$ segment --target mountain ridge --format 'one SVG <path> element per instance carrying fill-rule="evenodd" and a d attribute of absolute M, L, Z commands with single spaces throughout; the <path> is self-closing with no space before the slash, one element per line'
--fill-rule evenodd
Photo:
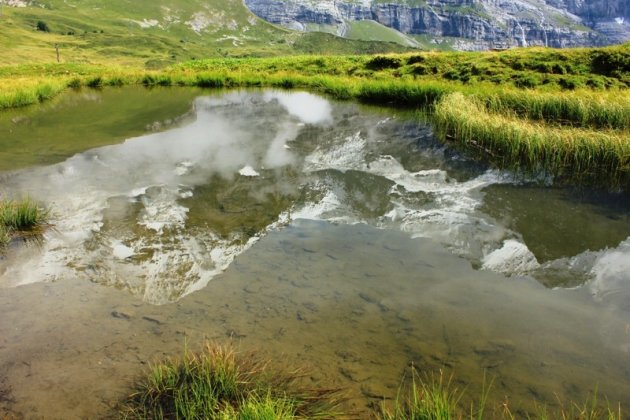
<path fill-rule="evenodd" d="M 409 37 L 428 36 L 433 44 L 438 45 L 446 38 L 455 38 L 454 49 L 469 50 L 480 50 L 496 48 L 538 46 L 557 47 L 598 46 L 623 43 L 630 40 L 630 0 L 441 0 L 288 0 L 244 0 L 253 13 L 270 22 L 294 29 L 306 31 L 309 24 L 326 25 L 340 36 L 344 36 L 355 22 L 370 20 L 396 30 Z"/>

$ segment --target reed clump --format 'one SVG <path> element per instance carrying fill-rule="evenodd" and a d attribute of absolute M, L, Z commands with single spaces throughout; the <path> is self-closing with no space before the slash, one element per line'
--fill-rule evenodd
<path fill-rule="evenodd" d="M 410 81 L 382 80 L 371 81 L 361 81 L 359 89 L 355 97 L 363 102 L 385 104 L 392 104 L 397 106 L 426 108 L 431 107 L 436 103 L 440 101 L 442 97 L 448 93 L 453 91 L 453 88 L 444 83 L 436 82 L 425 82 L 419 83 Z"/>
<path fill-rule="evenodd" d="M 161 362 L 153 366 L 148 376 L 138 384 L 138 391 L 130 396 L 123 406 L 123 415 L 128 418 L 151 419 L 173 419 L 177 418 L 196 419 L 214 418 L 227 419 L 265 419 L 332 418 L 338 415 L 337 408 L 340 402 L 337 390 L 307 388 L 300 384 L 301 376 L 299 371 L 271 370 L 269 362 L 253 354 L 239 354 L 232 347 L 207 344 L 203 352 L 197 353 L 186 350 L 182 357 Z"/>
<path fill-rule="evenodd" d="M 10 236 L 8 231 L 4 225 L 0 225 L 0 249 L 6 246 L 10 241 Z"/>
<path fill-rule="evenodd" d="M 63 91 L 66 87 L 66 83 L 64 80 L 49 78 L 42 79 L 36 78 L 12 78 L 4 80 L 0 79 L 0 109 L 21 107 L 38 103 L 52 98 Z"/>
<path fill-rule="evenodd" d="M 0 202 L 0 222 L 5 228 L 18 231 L 31 229 L 44 223 L 48 215 L 47 211 L 43 209 L 35 202 L 29 198 L 25 198 L 17 201 L 12 200 Z"/>
<path fill-rule="evenodd" d="M 452 377 L 445 378 L 444 374 L 441 370 L 439 375 L 431 375 L 426 378 L 422 378 L 415 368 L 411 370 L 411 383 L 405 391 L 400 389 L 392 407 L 388 408 L 381 406 L 381 410 L 377 417 L 381 420 L 439 420 L 462 419 L 464 414 L 459 404 L 463 393 L 453 385 Z"/>
<path fill-rule="evenodd" d="M 513 113 L 518 117 L 556 124 L 587 128 L 596 128 L 626 130 L 630 129 L 630 96 L 620 94 L 620 92 L 599 92 L 595 93 L 591 91 L 567 92 L 547 92 L 504 90 L 495 92 L 472 95 L 481 100 L 488 111 L 496 113 Z"/>
<path fill-rule="evenodd" d="M 48 211 L 44 209 L 31 199 L 28 198 L 16 201 L 12 200 L 0 201 L 0 247 L 6 245 L 13 237 L 38 235 L 45 226 L 48 216 Z"/>
<path fill-rule="evenodd" d="M 630 180 L 630 138 L 626 131 L 608 130 L 596 130 L 568 127 L 561 127 L 524 120 L 513 116 L 498 113 L 488 112 L 485 106 L 479 101 L 456 92 L 445 97 L 436 105 L 434 120 L 437 131 L 443 139 L 450 139 L 472 150 L 477 151 L 502 167 L 528 171 L 547 171 L 561 178 L 586 182 L 605 183 L 611 185 L 626 186 Z"/>

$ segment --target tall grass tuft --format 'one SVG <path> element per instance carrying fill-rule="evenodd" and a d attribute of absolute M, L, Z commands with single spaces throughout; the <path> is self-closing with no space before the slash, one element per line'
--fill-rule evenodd
<path fill-rule="evenodd" d="M 546 406 L 537 406 L 537 411 L 534 418 L 541 420 L 549 420 L 553 419 L 568 420 L 620 420 L 623 418 L 620 404 L 615 408 L 612 407 L 607 399 L 605 405 L 601 404 L 598 399 L 597 387 L 592 393 L 583 403 L 571 403 L 568 407 L 563 404 L 562 401 L 558 401 L 559 405 L 557 409 L 552 411 Z"/>
<path fill-rule="evenodd" d="M 8 231 L 4 225 L 0 224 L 0 249 L 6 246 L 10 241 L 10 236 Z"/>
<path fill-rule="evenodd" d="M 454 93 L 447 96 L 436 106 L 434 118 L 437 131 L 442 138 L 452 139 L 472 150 L 476 150 L 500 166 L 531 171 L 547 171 L 559 177 L 575 181 L 600 183 L 625 188 L 630 185 L 630 138 L 626 132 L 611 130 L 595 130 L 551 126 L 520 119 L 513 116 L 497 114 L 488 112 L 483 104 L 473 98 L 468 98 L 460 93 Z"/>
<path fill-rule="evenodd" d="M 66 88 L 66 83 L 62 80 L 50 78 L 40 79 L 17 78 L 12 80 L 0 80 L 0 109 L 21 107 L 38 103 L 50 99 L 58 94 Z"/>
<path fill-rule="evenodd" d="M 453 386 L 452 377 L 446 379 L 442 370 L 438 376 L 434 375 L 429 376 L 425 379 L 421 378 L 416 369 L 412 367 L 411 383 L 408 390 L 403 396 L 399 391 L 392 410 L 382 408 L 380 415 L 381 420 L 449 420 L 463 417 L 458 405 L 463 393 Z"/>
<path fill-rule="evenodd" d="M 587 91 L 564 93 L 536 92 L 532 91 L 524 93 L 512 90 L 506 90 L 501 92 L 481 93 L 475 96 L 481 98 L 488 111 L 505 113 L 512 112 L 520 117 L 552 123 L 587 128 L 587 127 L 625 130 L 630 129 L 630 96 L 608 93 L 595 93 Z"/>
<path fill-rule="evenodd" d="M 443 83 L 431 82 L 408 82 L 393 80 L 388 80 L 384 81 L 364 81 L 360 84 L 358 92 L 356 96 L 359 100 L 370 103 L 389 104 L 393 104 L 398 106 L 415 107 L 430 107 L 436 104 L 443 96 L 452 91 L 452 88 Z"/>
<path fill-rule="evenodd" d="M 516 418 L 525 418 L 532 420 L 621 420 L 622 416 L 620 404 L 616 409 L 611 407 L 607 399 L 603 405 L 598 399 L 597 389 L 582 403 L 573 402 L 568 405 L 558 399 L 556 408 L 550 408 L 546 405 L 536 405 L 533 413 L 520 412 L 519 417 L 512 413 L 506 400 L 487 411 L 488 399 L 494 380 L 487 384 L 485 373 L 480 399 L 472 403 L 467 411 L 462 401 L 465 397 L 464 390 L 458 391 L 452 382 L 452 376 L 445 378 L 444 372 L 440 371 L 439 375 L 421 375 L 412 367 L 410 384 L 406 387 L 401 387 L 396 398 L 393 403 L 393 407 L 389 408 L 382 404 L 375 416 L 380 420 L 436 420 L 467 419 L 471 420 L 498 419 L 514 420 Z"/>
<path fill-rule="evenodd" d="M 32 229 L 43 224 L 47 218 L 48 212 L 32 200 L 27 198 L 17 201 L 10 201 L 0 202 L 0 225 L 4 226 L 7 230 L 21 231 L 25 230 Z"/>
<path fill-rule="evenodd" d="M 253 396 L 243 401 L 238 410 L 228 405 L 223 411 L 221 418 L 228 420 L 234 419 L 243 420 L 291 420 L 295 418 L 294 408 L 291 401 L 285 398 L 275 398 L 268 394 L 261 397 L 257 396 Z"/>
<path fill-rule="evenodd" d="M 599 404 L 597 386 L 592 394 L 585 402 L 580 404 L 576 403 L 571 404 L 569 408 L 562 408 L 558 416 L 557 417 L 566 420 L 572 419 L 585 420 L 607 419 L 608 420 L 622 420 L 621 407 L 619 404 L 616 410 L 611 407 L 607 400 L 605 407 Z"/>
<path fill-rule="evenodd" d="M 305 388 L 298 383 L 301 378 L 299 371 L 269 370 L 269 363 L 253 354 L 240 354 L 228 347 L 207 344 L 203 352 L 197 354 L 187 350 L 181 358 L 168 360 L 153 366 L 147 378 L 140 383 L 138 391 L 130 396 L 123 409 L 123 415 L 129 418 L 153 419 L 172 418 L 200 419 L 205 418 L 248 419 L 330 418 L 335 416 L 340 399 L 336 390 L 316 390 Z"/>
<path fill-rule="evenodd" d="M 18 236 L 36 238 L 40 235 L 48 217 L 48 211 L 42 208 L 36 203 L 30 199 L 26 198 L 18 201 L 6 201 L 0 200 L 0 249 L 8 244 L 12 238 Z"/>

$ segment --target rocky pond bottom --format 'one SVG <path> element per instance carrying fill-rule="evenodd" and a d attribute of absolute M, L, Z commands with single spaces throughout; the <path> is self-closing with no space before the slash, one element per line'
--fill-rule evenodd
<path fill-rule="evenodd" d="M 529 180 L 489 169 L 436 141 L 428 124 L 394 111 L 333 102 L 302 92 L 219 92 L 196 98 L 200 91 L 126 89 L 73 93 L 52 104 L 0 116 L 3 147 L 0 195 L 35 197 L 50 208 L 53 226 L 40 243 L 13 243 L 0 258 L 0 413 L 29 418 L 107 417 L 151 362 L 200 347 L 205 340 L 234 343 L 244 350 L 256 349 L 268 357 L 310 368 L 313 383 L 348 389 L 348 408 L 365 417 L 376 404 L 395 397 L 410 363 L 423 372 L 446 371 L 471 399 L 478 399 L 484 378 L 495 379 L 489 396 L 492 408 L 507 403 L 514 414 L 532 410 L 535 404 L 557 404 L 557 400 L 583 402 L 594 388 L 625 411 L 630 410 L 630 368 L 626 365 L 630 344 L 630 242 L 630 200 L 627 195 L 553 187 L 552 179 Z M 121 133 L 135 133 L 140 120 L 145 134 L 114 145 Z M 46 134 L 47 143 L 27 141 L 31 133 Z M 96 111 L 108 119 L 92 131 Z M 73 133 L 65 131 L 68 112 L 73 112 Z"/>
<path fill-rule="evenodd" d="M 548 290 L 531 280 L 509 279 L 488 272 L 472 270 L 468 262 L 453 255 L 429 240 L 413 240 L 403 233 L 360 225 L 349 226 L 303 220 L 267 236 L 203 289 L 171 305 L 153 306 L 115 289 L 77 280 L 6 289 L 1 296 L 2 320 L 0 334 L 2 409 L 29 418 L 102 417 L 129 392 L 130 385 L 153 360 L 182 353 L 185 345 L 195 349 L 205 340 L 220 343 L 230 342 L 245 350 L 256 349 L 266 356 L 310 369 L 312 380 L 319 385 L 334 385 L 348 390 L 349 408 L 367 414 L 370 406 L 395 397 L 407 365 L 412 363 L 422 371 L 452 373 L 458 387 L 475 399 L 485 374 L 494 379 L 489 408 L 507 401 L 513 413 L 533 409 L 534 402 L 554 405 L 558 399 L 581 401 L 596 387 L 612 401 L 629 405 L 630 373 L 626 363 L 630 341 L 628 312 L 605 310 L 582 291 Z"/>

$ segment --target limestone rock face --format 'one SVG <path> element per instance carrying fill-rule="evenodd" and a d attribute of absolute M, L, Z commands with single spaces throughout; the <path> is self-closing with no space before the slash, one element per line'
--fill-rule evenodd
<path fill-rule="evenodd" d="M 437 39 L 447 37 L 455 38 L 455 48 L 466 50 L 479 50 L 491 48 L 515 46 L 536 46 L 565 47 L 615 44 L 630 41 L 630 0 L 399 0 L 384 1 L 379 0 L 245 0 L 246 4 L 255 14 L 268 21 L 298 30 L 307 30 L 309 24 L 327 25 L 336 29 L 337 34 L 343 36 L 346 32 L 348 24 L 354 21 L 371 20 L 408 35 L 422 35 Z"/>

